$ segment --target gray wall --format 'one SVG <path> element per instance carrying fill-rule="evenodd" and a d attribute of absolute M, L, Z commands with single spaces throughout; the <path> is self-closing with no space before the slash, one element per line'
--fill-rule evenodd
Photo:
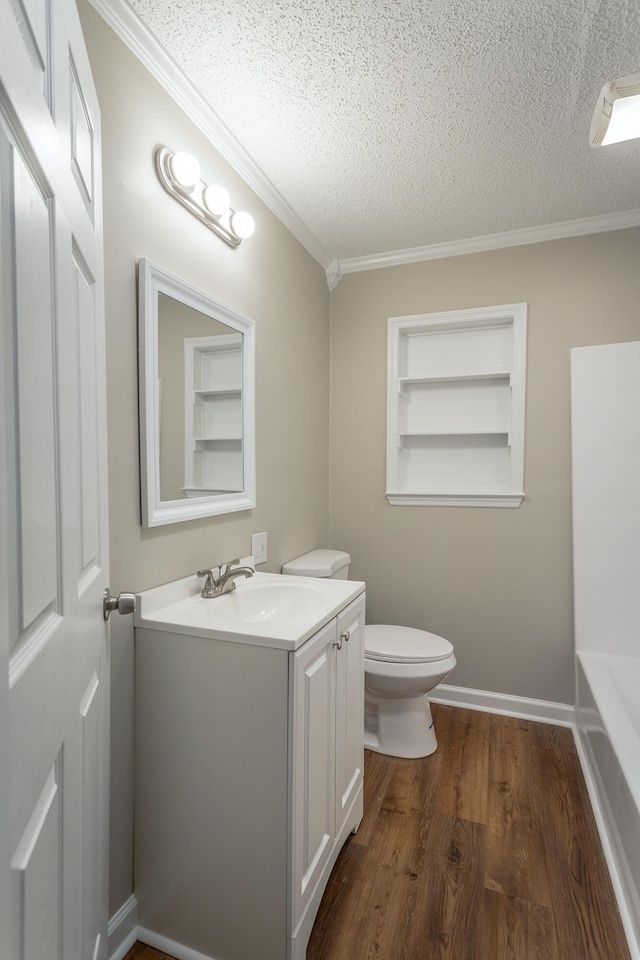
<path fill-rule="evenodd" d="M 573 704 L 569 363 L 571 346 L 640 339 L 640 230 L 634 229 L 344 276 L 331 298 L 331 545 L 351 552 L 353 577 L 367 581 L 367 621 L 416 626 L 447 637 L 455 646 L 458 665 L 448 682 L 455 685 Z M 390 506 L 385 499 L 386 343 L 388 317 L 511 303 L 528 302 L 528 344 L 525 467 L 525 502 L 517 509 Z"/>
<path fill-rule="evenodd" d="M 80 12 L 102 113 L 103 141 L 108 401 L 111 591 L 142 590 L 250 551 L 251 532 L 268 531 L 270 560 L 261 569 L 276 571 L 284 561 L 328 540 L 329 293 L 324 272 L 253 193 L 92 9 L 81 1 Z M 256 321 L 257 413 L 257 507 L 253 511 L 145 530 L 141 529 L 137 410 L 136 262 L 144 256 Z M 112 618 L 111 638 L 112 702 L 110 914 L 114 913 L 132 893 L 133 765 L 133 633 L 130 619 Z M 160 144 L 198 156 L 205 180 L 226 184 L 236 209 L 249 209 L 256 221 L 256 234 L 234 251 L 164 192 L 153 169 L 153 150 Z"/>

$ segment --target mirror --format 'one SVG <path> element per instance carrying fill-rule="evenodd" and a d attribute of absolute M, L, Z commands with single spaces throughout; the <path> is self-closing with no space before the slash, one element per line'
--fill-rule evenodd
<path fill-rule="evenodd" d="M 147 527 L 253 508 L 255 504 L 254 322 L 146 260 L 139 261 L 139 339 L 142 524 Z"/>

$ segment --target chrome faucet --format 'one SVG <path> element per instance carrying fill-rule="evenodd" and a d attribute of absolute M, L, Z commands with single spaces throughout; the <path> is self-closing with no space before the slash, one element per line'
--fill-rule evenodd
<path fill-rule="evenodd" d="M 216 598 L 229 593 L 236 589 L 235 578 L 241 576 L 248 578 L 254 576 L 254 570 L 250 567 L 236 567 L 240 559 L 236 559 L 220 565 L 220 573 L 218 577 L 215 576 L 212 569 L 207 569 L 196 572 L 198 577 L 206 577 L 202 592 L 202 597 L 206 599 Z"/>

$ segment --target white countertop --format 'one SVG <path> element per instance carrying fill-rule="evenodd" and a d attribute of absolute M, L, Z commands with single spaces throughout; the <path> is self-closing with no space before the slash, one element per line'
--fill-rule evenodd
<path fill-rule="evenodd" d="M 294 651 L 365 590 L 365 582 L 298 577 L 255 572 L 251 579 L 237 578 L 235 591 L 223 597 L 204 600 L 200 597 L 204 580 L 195 575 L 138 593 L 134 622 L 135 627 L 256 645 L 267 646 Z M 275 595 L 285 581 L 286 593 L 295 593 L 295 585 L 299 584 L 304 594 L 314 593 L 313 609 L 294 615 L 288 615 L 286 610 L 268 610 L 261 619 L 231 621 L 234 601 L 242 601 L 244 592 L 259 586 L 262 596 L 268 595 L 268 587 L 272 583 Z M 216 623 L 216 606 L 218 602 L 224 622 Z"/>

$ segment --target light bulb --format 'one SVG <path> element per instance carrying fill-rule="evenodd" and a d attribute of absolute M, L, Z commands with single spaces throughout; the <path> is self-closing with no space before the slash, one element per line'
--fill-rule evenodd
<path fill-rule="evenodd" d="M 248 238 L 253 234 L 255 227 L 255 223 L 253 217 L 248 213 L 244 211 L 239 211 L 232 215 L 230 223 L 232 231 L 241 239 Z"/>
<path fill-rule="evenodd" d="M 170 169 L 173 179 L 180 185 L 184 187 L 192 187 L 200 180 L 200 167 L 196 158 L 192 155 L 186 152 L 179 152 L 171 156 L 169 161 Z"/>
<path fill-rule="evenodd" d="M 230 204 L 230 199 L 229 194 L 225 188 L 219 185 L 210 185 L 206 187 L 203 196 L 203 201 L 208 211 L 215 216 L 219 216 L 228 211 Z"/>

